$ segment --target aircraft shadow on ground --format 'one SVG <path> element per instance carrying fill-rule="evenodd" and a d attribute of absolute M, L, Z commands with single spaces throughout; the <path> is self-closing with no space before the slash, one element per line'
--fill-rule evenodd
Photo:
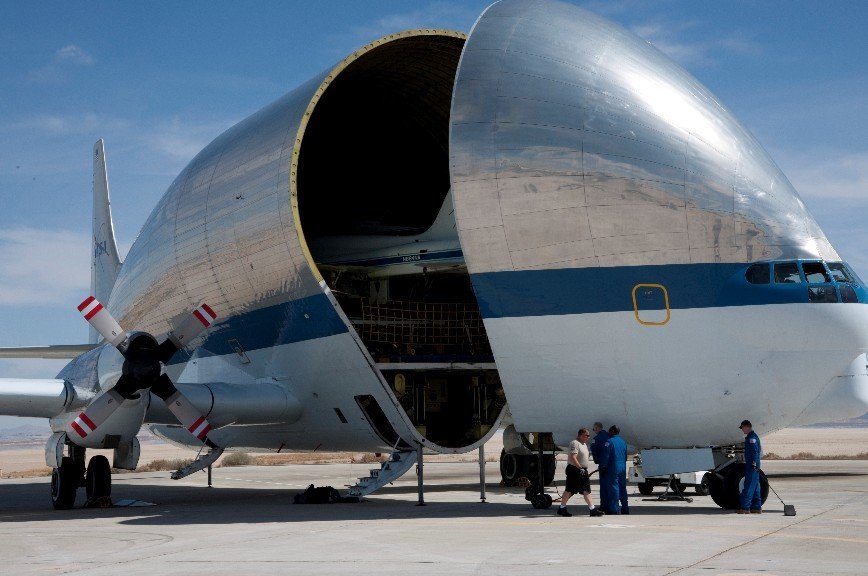
<path fill-rule="evenodd" d="M 819 472 L 806 472 L 766 473 L 766 477 L 774 479 L 797 478 L 817 478 L 840 477 L 853 477 L 868 476 L 868 473 L 852 472 Z"/>
<path fill-rule="evenodd" d="M 293 504 L 294 496 L 302 490 L 283 487 L 267 488 L 232 488 L 157 484 L 115 485 L 112 496 L 114 500 L 136 499 L 157 504 L 147 507 L 83 508 L 84 494 L 80 493 L 74 509 L 63 511 L 52 510 L 46 483 L 16 484 L 0 486 L 0 521 L 6 523 L 117 518 L 124 525 L 178 525 L 367 520 L 386 519 L 467 518 L 551 518 L 557 509 L 537 510 L 522 498 L 510 503 L 479 501 L 478 484 L 445 484 L 426 486 L 426 494 L 458 492 L 467 497 L 446 501 L 427 502 L 425 506 L 417 506 L 415 500 L 389 498 L 390 494 L 415 493 L 415 487 L 400 486 L 390 487 L 361 503 L 302 505 Z M 643 508 L 637 496 L 633 515 L 687 515 L 728 513 L 712 504 L 676 504 Z M 583 503 L 571 502 L 570 507 L 579 520 L 588 517 Z M 490 495 L 506 493 L 495 484 L 489 491 Z"/>

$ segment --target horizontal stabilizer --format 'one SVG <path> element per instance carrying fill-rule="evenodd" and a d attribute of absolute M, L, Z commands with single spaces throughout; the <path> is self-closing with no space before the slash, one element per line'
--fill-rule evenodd
<path fill-rule="evenodd" d="M 77 344 L 75 345 L 58 345 L 23 347 L 16 347 L 0 348 L 0 358 L 27 358 L 50 359 L 73 359 L 97 347 L 97 344 Z"/>

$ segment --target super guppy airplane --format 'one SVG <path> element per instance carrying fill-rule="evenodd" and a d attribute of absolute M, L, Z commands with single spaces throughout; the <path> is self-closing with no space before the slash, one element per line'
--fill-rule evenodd
<path fill-rule="evenodd" d="M 617 424 L 650 473 L 709 469 L 711 494 L 722 507 L 732 506 L 738 490 L 739 421 L 749 417 L 760 434 L 799 424 L 852 417 L 868 412 L 868 289 L 832 247 L 785 176 L 753 137 L 703 85 L 647 42 L 585 10 L 557 2 L 504 0 L 487 8 L 468 35 L 444 30 L 410 30 L 378 39 L 220 135 L 190 162 L 156 205 L 122 265 L 114 243 L 102 140 L 94 148 L 94 248 L 92 294 L 79 308 L 94 327 L 91 346 L 4 352 L 8 355 L 74 355 L 55 380 L 1 382 L 0 413 L 49 418 L 53 433 L 47 448 L 55 508 L 71 507 L 82 482 L 92 498 L 110 491 L 109 462 L 101 455 L 85 461 L 88 448 L 115 448 L 114 466 L 133 469 L 138 463 L 137 433 L 143 424 L 173 443 L 206 450 L 200 469 L 223 451 L 342 450 L 396 452 L 394 470 L 357 487 L 364 494 L 406 470 L 417 452 L 465 452 L 478 448 L 500 427 L 507 427 L 500 469 L 505 477 L 531 473 L 530 434 L 564 447 L 579 426 L 598 420 Z M 550 445 L 543 463 L 550 477 L 554 450 Z"/>

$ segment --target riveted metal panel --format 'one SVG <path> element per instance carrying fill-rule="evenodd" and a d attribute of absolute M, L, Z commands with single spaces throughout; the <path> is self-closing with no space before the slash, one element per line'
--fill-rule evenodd
<path fill-rule="evenodd" d="M 752 136 L 702 84 L 652 46 L 621 27 L 577 7 L 556 2 L 504 0 L 490 7 L 480 18 L 467 40 L 456 78 L 451 121 L 450 154 L 453 192 L 460 239 L 470 273 L 547 268 L 714 262 L 741 262 L 778 257 L 838 259 L 836 254 L 784 175 Z"/>
<path fill-rule="evenodd" d="M 175 319 L 205 300 L 224 318 L 285 302 L 300 300 L 323 292 L 322 280 L 306 246 L 297 208 L 297 162 L 307 123 L 322 96 L 336 78 L 362 56 L 396 40 L 450 37 L 464 39 L 461 33 L 439 30 L 414 30 L 383 37 L 355 51 L 330 70 L 314 78 L 224 132 L 197 155 L 173 182 L 146 222 L 138 238 L 129 251 L 108 305 L 124 326 L 157 334 L 167 331 Z M 413 60 L 400 64 L 413 69 Z"/>

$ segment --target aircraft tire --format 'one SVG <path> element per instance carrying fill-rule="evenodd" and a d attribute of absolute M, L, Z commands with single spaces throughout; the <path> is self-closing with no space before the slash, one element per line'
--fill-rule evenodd
<path fill-rule="evenodd" d="M 507 453 L 503 449 L 500 456 L 500 470 L 502 479 L 505 484 L 510 484 L 522 477 L 526 477 L 530 478 L 529 473 L 528 458 L 523 456 Z"/>
<path fill-rule="evenodd" d="M 86 491 L 88 500 L 105 497 L 109 497 L 111 493 L 111 471 L 109 463 L 106 457 L 102 455 L 98 455 L 91 458 L 88 465 L 86 475 Z"/>
<path fill-rule="evenodd" d="M 550 496 L 546 494 L 537 494 L 532 497 L 531 502 L 534 509 L 546 509 L 550 508 L 552 504 L 552 500 Z"/>
<path fill-rule="evenodd" d="M 644 481 L 637 484 L 637 488 L 641 495 L 645 496 L 649 496 L 653 494 L 654 484 L 648 481 Z"/>
<path fill-rule="evenodd" d="M 556 473 L 557 462 L 554 454 L 543 454 L 543 481 L 545 486 L 549 486 L 553 485 Z M 524 461 L 523 465 L 526 471 L 527 477 L 534 483 L 538 482 L 538 455 L 531 455 L 529 456 L 517 456 L 518 462 Z"/>
<path fill-rule="evenodd" d="M 681 482 L 682 481 L 675 479 L 670 484 L 670 490 L 678 494 L 682 494 L 683 495 L 686 489 L 686 485 Z"/>
<path fill-rule="evenodd" d="M 732 510 L 737 510 L 740 506 L 740 494 L 743 486 L 744 472 L 742 465 L 735 464 L 729 467 L 725 474 L 723 480 L 718 479 L 716 474 L 710 474 L 710 479 L 709 486 L 710 494 L 715 503 L 722 508 Z M 763 471 L 759 470 L 759 475 L 761 498 L 763 505 L 768 497 L 769 490 L 768 481 Z"/>
<path fill-rule="evenodd" d="M 708 474 L 709 480 L 709 494 L 714 502 L 720 507 L 724 509 L 731 509 L 729 500 L 726 498 L 725 481 L 725 475 L 723 479 L 715 472 L 711 472 Z M 738 498 L 736 493 L 735 506 L 738 507 Z"/>
<path fill-rule="evenodd" d="M 737 467 L 733 466 L 730 472 L 726 475 L 725 482 L 729 482 L 728 490 L 734 494 L 734 503 L 731 509 L 738 509 L 740 506 L 740 494 L 743 487 L 744 471 L 742 466 Z M 763 504 L 766 502 L 769 492 L 769 488 L 768 481 L 763 471 L 759 469 L 759 477 L 761 500 Z"/>
<path fill-rule="evenodd" d="M 547 454 L 543 456 L 544 476 L 544 481 L 546 486 L 551 486 L 554 482 L 556 472 L 557 462 L 554 454 Z"/>
<path fill-rule="evenodd" d="M 75 503 L 76 493 L 79 484 L 78 467 L 72 457 L 63 457 L 60 467 L 52 469 L 51 486 L 51 492 L 52 502 L 54 509 L 61 510 L 71 509 Z"/>

